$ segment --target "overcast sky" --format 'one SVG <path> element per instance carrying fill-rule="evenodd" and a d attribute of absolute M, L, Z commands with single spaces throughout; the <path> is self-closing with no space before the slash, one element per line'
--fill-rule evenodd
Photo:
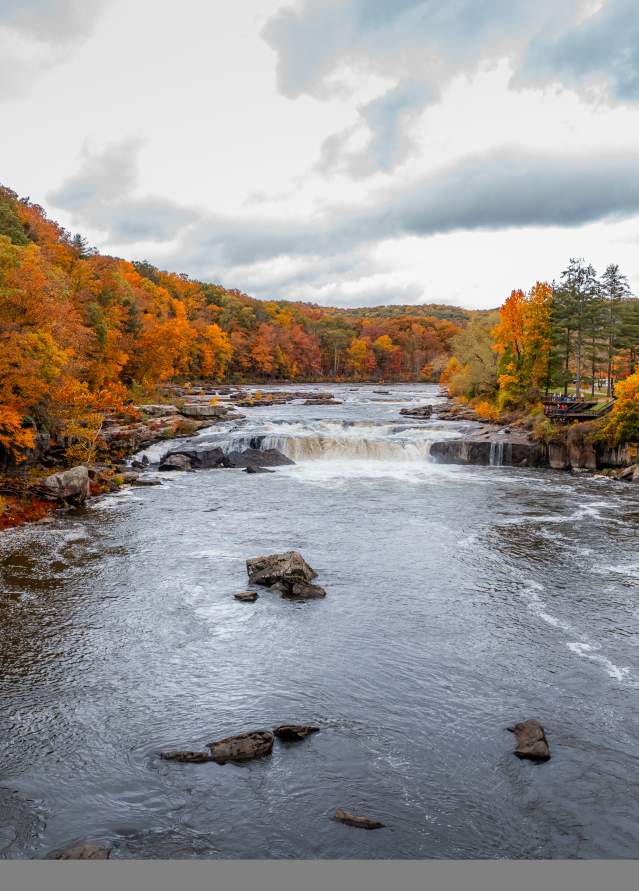
<path fill-rule="evenodd" d="M 558 276 L 571 256 L 584 256 L 599 269 L 618 261 L 639 293 L 639 0 L 295 0 L 180 0 L 0 0 L 0 181 L 38 203 L 70 230 L 83 232 L 100 250 L 235 287 L 259 297 L 283 297 L 336 305 L 442 302 L 480 308 L 498 305 L 511 289 Z"/>

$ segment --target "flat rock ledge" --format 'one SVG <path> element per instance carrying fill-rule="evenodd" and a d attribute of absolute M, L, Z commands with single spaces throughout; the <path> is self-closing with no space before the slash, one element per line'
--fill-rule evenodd
<path fill-rule="evenodd" d="M 548 744 L 543 726 L 536 719 L 528 719 L 528 720 L 518 723 L 507 729 L 516 735 L 516 748 L 514 754 L 523 759 L 527 759 L 541 762 L 549 760 L 551 756 Z"/>
<path fill-rule="evenodd" d="M 383 828 L 386 825 L 380 821 L 372 819 L 366 816 L 360 816 L 354 815 L 347 811 L 339 808 L 335 811 L 334 819 L 347 825 L 368 830 Z"/>

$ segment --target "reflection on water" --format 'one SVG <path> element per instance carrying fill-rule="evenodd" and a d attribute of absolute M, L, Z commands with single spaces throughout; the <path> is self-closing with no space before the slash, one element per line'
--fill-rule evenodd
<path fill-rule="evenodd" d="M 639 497 L 631 486 L 547 471 L 438 466 L 428 459 L 430 443 L 467 425 L 401 419 L 399 409 L 408 402 L 435 401 L 435 390 L 425 387 L 392 387 L 390 397 L 375 396 L 370 388 L 335 388 L 344 405 L 259 407 L 243 423 L 200 433 L 195 444 L 278 446 L 299 463 L 262 477 L 229 469 L 165 475 L 163 487 L 126 490 L 40 524 L 0 536 L 0 856 L 39 857 L 85 837 L 111 842 L 118 857 L 635 857 L 639 848 L 637 805 L 627 786 L 637 771 L 638 559 Z M 156 750 L 177 746 L 198 747 L 218 736 L 288 721 L 317 722 L 322 732 L 297 745 L 277 745 L 270 759 L 243 765 L 181 765 L 157 760 Z M 327 599 L 297 605 L 265 591 L 253 606 L 235 602 L 232 595 L 246 587 L 245 558 L 288 548 L 299 548 L 319 573 Z M 534 715 L 545 723 L 554 756 L 541 767 L 514 759 L 507 724 Z M 389 826 L 375 833 L 358 832 L 328 819 L 337 806 L 374 816 Z M 155 461 L 171 444 L 148 450 Z"/>

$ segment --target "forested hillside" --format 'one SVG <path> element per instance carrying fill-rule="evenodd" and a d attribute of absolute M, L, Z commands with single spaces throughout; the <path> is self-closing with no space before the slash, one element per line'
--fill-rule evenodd
<path fill-rule="evenodd" d="M 146 261 L 132 262 L 100 254 L 47 218 L 42 208 L 0 186 L 0 444 L 14 451 L 32 443 L 34 429 L 70 429 L 85 416 L 152 394 L 159 384 L 171 379 L 203 379 L 234 382 L 253 381 L 345 379 L 360 380 L 437 380 L 450 355 L 450 341 L 470 314 L 455 307 L 385 307 L 368 310 L 341 310 L 294 302 L 256 300 L 239 291 L 189 279 L 186 275 L 160 271 Z"/>

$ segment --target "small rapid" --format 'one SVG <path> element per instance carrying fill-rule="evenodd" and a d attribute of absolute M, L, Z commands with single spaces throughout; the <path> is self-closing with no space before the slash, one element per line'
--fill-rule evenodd
<path fill-rule="evenodd" d="M 389 385 L 383 399 L 370 387 L 331 386 L 340 404 L 321 406 L 298 402 L 244 409 L 246 416 L 145 450 L 153 465 L 175 448 L 277 448 L 297 462 L 261 476 L 232 468 L 161 473 L 162 486 L 126 489 L 0 536 L 0 857 L 46 857 L 51 851 L 88 839 L 113 844 L 113 858 L 498 858 L 634 857 L 639 849 L 638 808 L 628 789 L 637 772 L 639 640 L 638 488 L 585 475 L 510 466 L 497 441 L 489 467 L 445 465 L 430 460 L 430 443 L 474 430 L 473 425 L 438 420 L 436 387 Z M 314 723 L 321 731 L 297 745 L 276 745 L 268 758 L 241 765 L 175 764 L 157 759 L 160 749 L 201 748 L 212 739 L 286 722 Z M 245 589 L 248 557 L 298 549 L 318 573 L 326 598 L 296 604 L 264 589 L 254 604 L 239 604 L 232 595 Z M 532 716 L 545 724 L 553 760 L 540 766 L 515 759 L 509 725 Z M 375 833 L 352 831 L 329 818 L 337 807 L 373 816 L 388 827 Z M 436 409 L 429 420 L 408 419 L 399 409 L 431 402 Z"/>

